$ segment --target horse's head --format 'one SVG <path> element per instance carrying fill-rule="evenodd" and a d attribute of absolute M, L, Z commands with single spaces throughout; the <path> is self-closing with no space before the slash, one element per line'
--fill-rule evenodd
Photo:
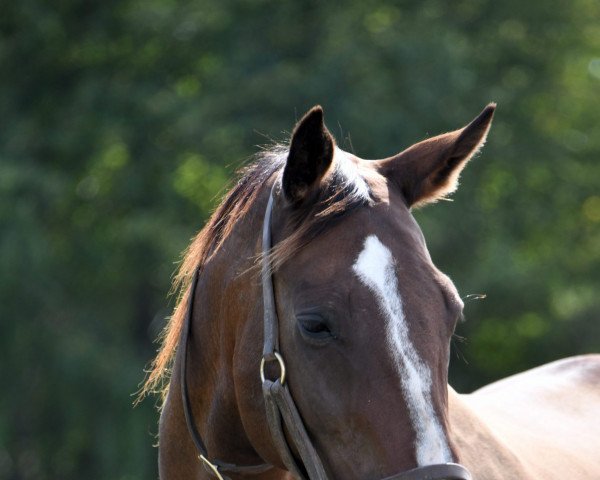
<path fill-rule="evenodd" d="M 411 213 L 411 208 L 439 200 L 455 190 L 459 173 L 484 142 L 492 120 L 494 105 L 489 106 L 465 128 L 419 142 L 401 153 L 385 160 L 367 161 L 338 149 L 323 122 L 322 109 L 314 107 L 296 126 L 273 210 L 274 284 L 280 327 L 280 349 L 287 363 L 289 387 L 309 433 L 331 478 L 355 479 L 382 478 L 413 467 L 457 460 L 448 430 L 447 411 L 447 371 L 450 339 L 464 306 L 451 280 L 433 265 L 421 231 Z"/>

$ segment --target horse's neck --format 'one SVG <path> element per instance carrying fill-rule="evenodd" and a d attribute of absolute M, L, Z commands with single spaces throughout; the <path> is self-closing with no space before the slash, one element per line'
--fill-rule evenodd
<path fill-rule="evenodd" d="M 262 303 L 256 275 L 248 270 L 252 267 L 251 259 L 257 258 L 255 243 L 246 241 L 254 234 L 250 218 L 247 223 L 239 227 L 224 243 L 212 262 L 202 286 L 207 290 L 201 294 L 197 304 L 205 309 L 194 314 L 193 335 L 194 340 L 191 345 L 190 376 L 195 375 L 190 391 L 192 403 L 198 411 L 197 418 L 198 427 L 204 434 L 207 447 L 212 456 L 224 462 L 242 465 L 250 465 L 263 463 L 247 437 L 246 426 L 242 419 L 246 412 L 244 402 L 245 397 L 261 398 L 258 377 L 261 347 L 255 340 L 261 336 L 262 326 L 258 317 Z M 251 346 L 246 345 L 248 336 L 252 338 Z M 259 386 L 250 391 L 255 384 Z"/>
<path fill-rule="evenodd" d="M 526 469 L 517 456 L 511 449 L 485 422 L 468 404 L 465 400 L 465 396 L 458 394 L 449 386 L 449 418 L 451 435 L 459 455 L 459 461 L 471 471 L 475 479 L 513 479 L 527 480 L 531 478 Z"/>
<path fill-rule="evenodd" d="M 262 397 L 258 377 L 261 348 L 256 339 L 262 337 L 260 286 L 254 272 L 248 272 L 258 252 L 261 216 L 251 212 L 232 232 L 212 258 L 205 264 L 196 290 L 190 338 L 187 347 L 188 362 L 186 375 L 190 402 L 195 424 L 208 452 L 209 459 L 243 466 L 260 464 L 264 462 L 257 453 L 249 434 L 259 438 L 266 437 L 266 425 L 255 418 L 262 405 Z M 162 412 L 160 426 L 160 461 L 161 479 L 190 478 L 210 478 L 201 466 L 184 418 L 181 395 L 181 380 L 179 373 L 183 348 L 178 348 L 168 395 Z M 263 478 L 279 478 L 281 473 L 270 471 Z"/>

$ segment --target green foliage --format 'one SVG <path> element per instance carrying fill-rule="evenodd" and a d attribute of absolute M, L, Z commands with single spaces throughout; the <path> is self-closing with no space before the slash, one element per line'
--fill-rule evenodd
<path fill-rule="evenodd" d="M 5 390 L 0 397 L 0 479 L 100 478 L 132 479 L 156 477 L 154 438 L 157 418 L 151 400 L 133 410 L 132 398 L 154 349 L 152 343 L 171 307 L 166 297 L 175 261 L 193 233 L 201 227 L 234 170 L 270 138 L 285 139 L 296 118 L 316 102 L 324 105 L 328 124 L 342 146 L 368 158 L 387 156 L 424 137 L 466 124 L 490 99 L 500 103 L 485 153 L 466 171 L 454 203 L 443 203 L 417 213 L 437 265 L 452 276 L 463 295 L 487 293 L 485 301 L 467 301 L 467 322 L 458 328 L 466 342 L 454 342 L 459 356 L 452 364 L 452 379 L 461 390 L 561 356 L 599 350 L 600 216 L 600 121 L 597 98 L 600 87 L 600 5 L 594 0 L 544 1 L 354 1 L 341 6 L 323 2 L 129 0 L 97 2 L 23 0 L 4 3 L 0 20 L 0 276 L 0 377 Z"/>

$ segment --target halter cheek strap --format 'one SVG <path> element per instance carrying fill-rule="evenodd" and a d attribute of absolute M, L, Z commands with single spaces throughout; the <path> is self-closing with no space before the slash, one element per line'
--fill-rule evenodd
<path fill-rule="evenodd" d="M 309 436 L 286 383 L 286 369 L 284 360 L 279 350 L 279 326 L 269 253 L 272 247 L 271 224 L 275 188 L 279 182 L 274 182 L 265 213 L 262 236 L 262 258 L 261 268 L 264 314 L 264 334 L 263 355 L 260 368 L 260 375 L 266 410 L 266 416 L 273 443 L 283 463 L 296 480 L 328 480 L 324 466 Z M 208 470 L 220 480 L 229 479 L 222 472 L 242 474 L 260 474 L 273 467 L 267 464 L 252 466 L 239 466 L 219 461 L 209 461 L 207 451 L 196 428 L 190 403 L 186 380 L 187 345 L 191 330 L 191 321 L 194 295 L 198 281 L 199 271 L 197 271 L 192 284 L 182 339 L 184 351 L 180 370 L 182 399 L 187 427 L 199 454 L 199 458 Z M 382 480 L 472 480 L 469 472 L 462 464 L 446 463 L 420 467 L 394 475 Z M 269 379 L 265 373 L 266 365 L 273 362 L 278 363 L 279 375 L 276 379 Z M 299 464 L 288 443 L 288 437 L 292 441 L 302 464 Z"/>
<path fill-rule="evenodd" d="M 264 331 L 263 358 L 261 362 L 261 371 L 262 389 L 266 407 L 267 421 L 273 442 L 283 463 L 296 479 L 325 480 L 327 477 L 321 460 L 308 436 L 303 422 L 292 398 L 287 384 L 285 380 L 285 364 L 283 358 L 279 352 L 279 324 L 276 309 L 273 279 L 269 254 L 272 248 L 271 223 L 274 198 L 274 192 L 278 182 L 274 182 L 266 209 L 263 224 L 261 270 L 262 282 L 264 318 Z M 280 374 L 278 378 L 272 380 L 265 377 L 264 370 L 265 363 L 274 361 L 278 362 Z M 301 458 L 304 469 L 299 466 L 288 444 L 284 431 L 284 425 Z"/>

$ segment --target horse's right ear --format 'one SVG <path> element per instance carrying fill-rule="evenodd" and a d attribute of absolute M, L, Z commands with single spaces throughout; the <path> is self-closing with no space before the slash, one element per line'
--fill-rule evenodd
<path fill-rule="evenodd" d="M 282 185 L 285 198 L 294 205 L 298 205 L 308 198 L 316 189 L 332 163 L 335 144 L 332 136 L 324 124 L 323 117 L 323 109 L 319 106 L 315 106 L 305 114 L 303 118 L 296 124 L 292 136 L 287 160 L 283 173 Z"/>

